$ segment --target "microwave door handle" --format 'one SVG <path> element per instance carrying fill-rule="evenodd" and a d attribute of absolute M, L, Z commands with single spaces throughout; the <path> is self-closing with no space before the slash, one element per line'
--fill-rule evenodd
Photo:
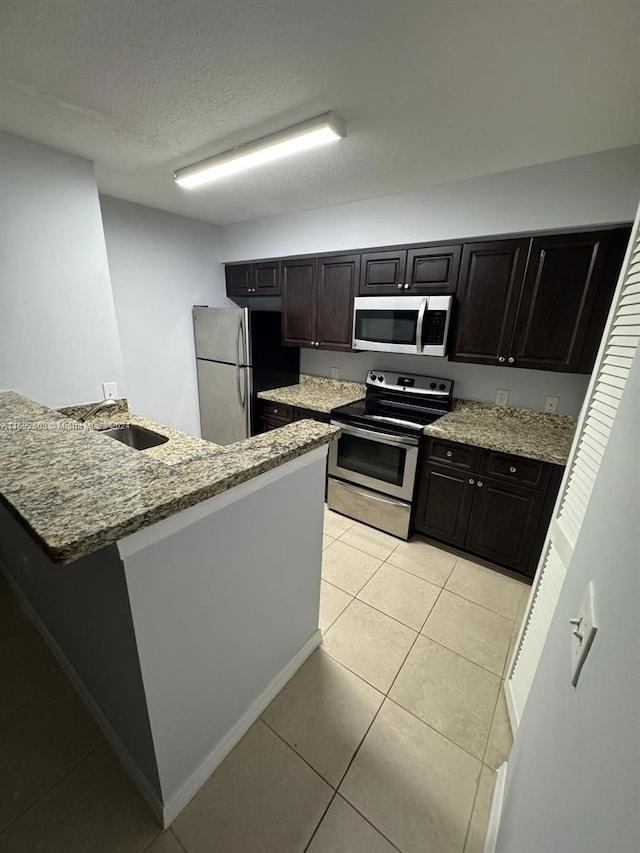
<path fill-rule="evenodd" d="M 422 354 L 423 348 L 423 329 L 425 314 L 428 307 L 428 297 L 424 297 L 421 302 L 418 314 L 416 336 L 416 348 L 418 354 Z"/>

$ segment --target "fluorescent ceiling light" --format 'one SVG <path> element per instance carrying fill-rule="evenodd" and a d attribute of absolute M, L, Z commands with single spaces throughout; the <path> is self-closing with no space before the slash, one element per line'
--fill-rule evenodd
<path fill-rule="evenodd" d="M 187 188 L 195 188 L 241 171 L 288 156 L 292 154 L 338 140 L 346 135 L 346 125 L 333 111 L 268 136 L 248 143 L 237 148 L 178 170 L 174 174 L 174 180 L 181 186 Z"/>

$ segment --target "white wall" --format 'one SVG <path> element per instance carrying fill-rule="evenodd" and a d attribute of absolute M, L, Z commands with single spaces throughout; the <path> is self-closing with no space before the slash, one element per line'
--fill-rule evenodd
<path fill-rule="evenodd" d="M 640 609 L 640 579 L 638 573 L 640 498 L 638 475 L 640 459 L 637 437 L 637 415 L 640 410 L 640 360 L 636 357 L 593 493 L 511 753 L 502 821 L 498 836 L 497 853 L 537 853 L 542 850 L 572 853 L 627 853 L 638 848 L 640 833 L 640 735 L 640 645 L 638 641 L 638 613 Z M 576 688 L 572 688 L 569 663 L 570 619 L 577 613 L 589 580 L 595 580 L 598 632 Z"/>
<path fill-rule="evenodd" d="M 52 407 L 102 399 L 102 381 L 117 381 L 119 393 L 126 393 L 121 355 L 94 172 L 91 162 L 0 132 L 0 389 L 12 389 Z"/>
<path fill-rule="evenodd" d="M 216 226 L 101 195 L 103 221 L 123 357 L 128 383 L 128 394 L 131 410 L 189 434 L 200 435 L 200 431 L 192 319 L 193 304 L 232 305 L 225 296 L 224 271 L 221 265 L 219 231 Z"/>
<path fill-rule="evenodd" d="M 486 366 L 453 362 L 440 358 L 368 352 L 354 353 L 343 353 L 302 349 L 300 372 L 320 376 L 331 376 L 331 367 L 338 367 L 341 379 L 363 382 L 368 370 L 376 368 L 434 376 L 454 380 L 454 397 L 495 403 L 496 390 L 509 390 L 509 406 L 543 410 L 546 396 L 551 395 L 560 397 L 558 412 L 576 417 L 579 413 L 590 377 L 582 375 Z"/>
<path fill-rule="evenodd" d="M 633 221 L 640 192 L 640 145 L 637 145 L 394 195 L 327 208 L 254 220 L 222 227 L 222 257 L 225 261 L 360 248 L 364 247 L 569 227 L 594 224 Z"/>

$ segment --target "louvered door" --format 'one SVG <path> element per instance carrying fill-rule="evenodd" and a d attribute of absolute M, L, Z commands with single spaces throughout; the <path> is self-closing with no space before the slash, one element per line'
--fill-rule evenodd
<path fill-rule="evenodd" d="M 512 726 L 516 728 L 520 721 L 562 587 L 581 528 L 633 360 L 640 344 L 640 212 L 633 227 L 627 252 L 582 412 L 562 485 L 530 596 L 527 613 L 508 669 L 505 690 Z"/>

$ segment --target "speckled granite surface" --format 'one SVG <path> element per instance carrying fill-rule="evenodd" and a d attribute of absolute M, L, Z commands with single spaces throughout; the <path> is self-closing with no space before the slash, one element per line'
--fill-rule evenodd
<path fill-rule="evenodd" d="M 452 411 L 424 429 L 423 434 L 561 465 L 566 465 L 576 425 L 569 416 L 548 414 L 532 410 L 498 406 L 472 401 L 455 400 Z"/>
<path fill-rule="evenodd" d="M 201 440 L 186 436 L 180 452 L 176 445 L 181 439 L 173 437 L 174 448 L 165 460 L 146 451 L 138 451 L 14 392 L 0 392 L 0 498 L 23 523 L 55 563 L 65 564 L 106 546 L 131 533 L 232 488 L 332 440 L 340 430 L 315 421 L 303 420 L 226 447 L 201 448 Z M 134 416 L 132 420 L 161 432 L 161 425 Z"/>
<path fill-rule="evenodd" d="M 367 387 L 363 384 L 301 374 L 299 384 L 258 393 L 259 398 L 287 405 L 290 405 L 328 414 L 333 408 L 364 398 Z"/>

